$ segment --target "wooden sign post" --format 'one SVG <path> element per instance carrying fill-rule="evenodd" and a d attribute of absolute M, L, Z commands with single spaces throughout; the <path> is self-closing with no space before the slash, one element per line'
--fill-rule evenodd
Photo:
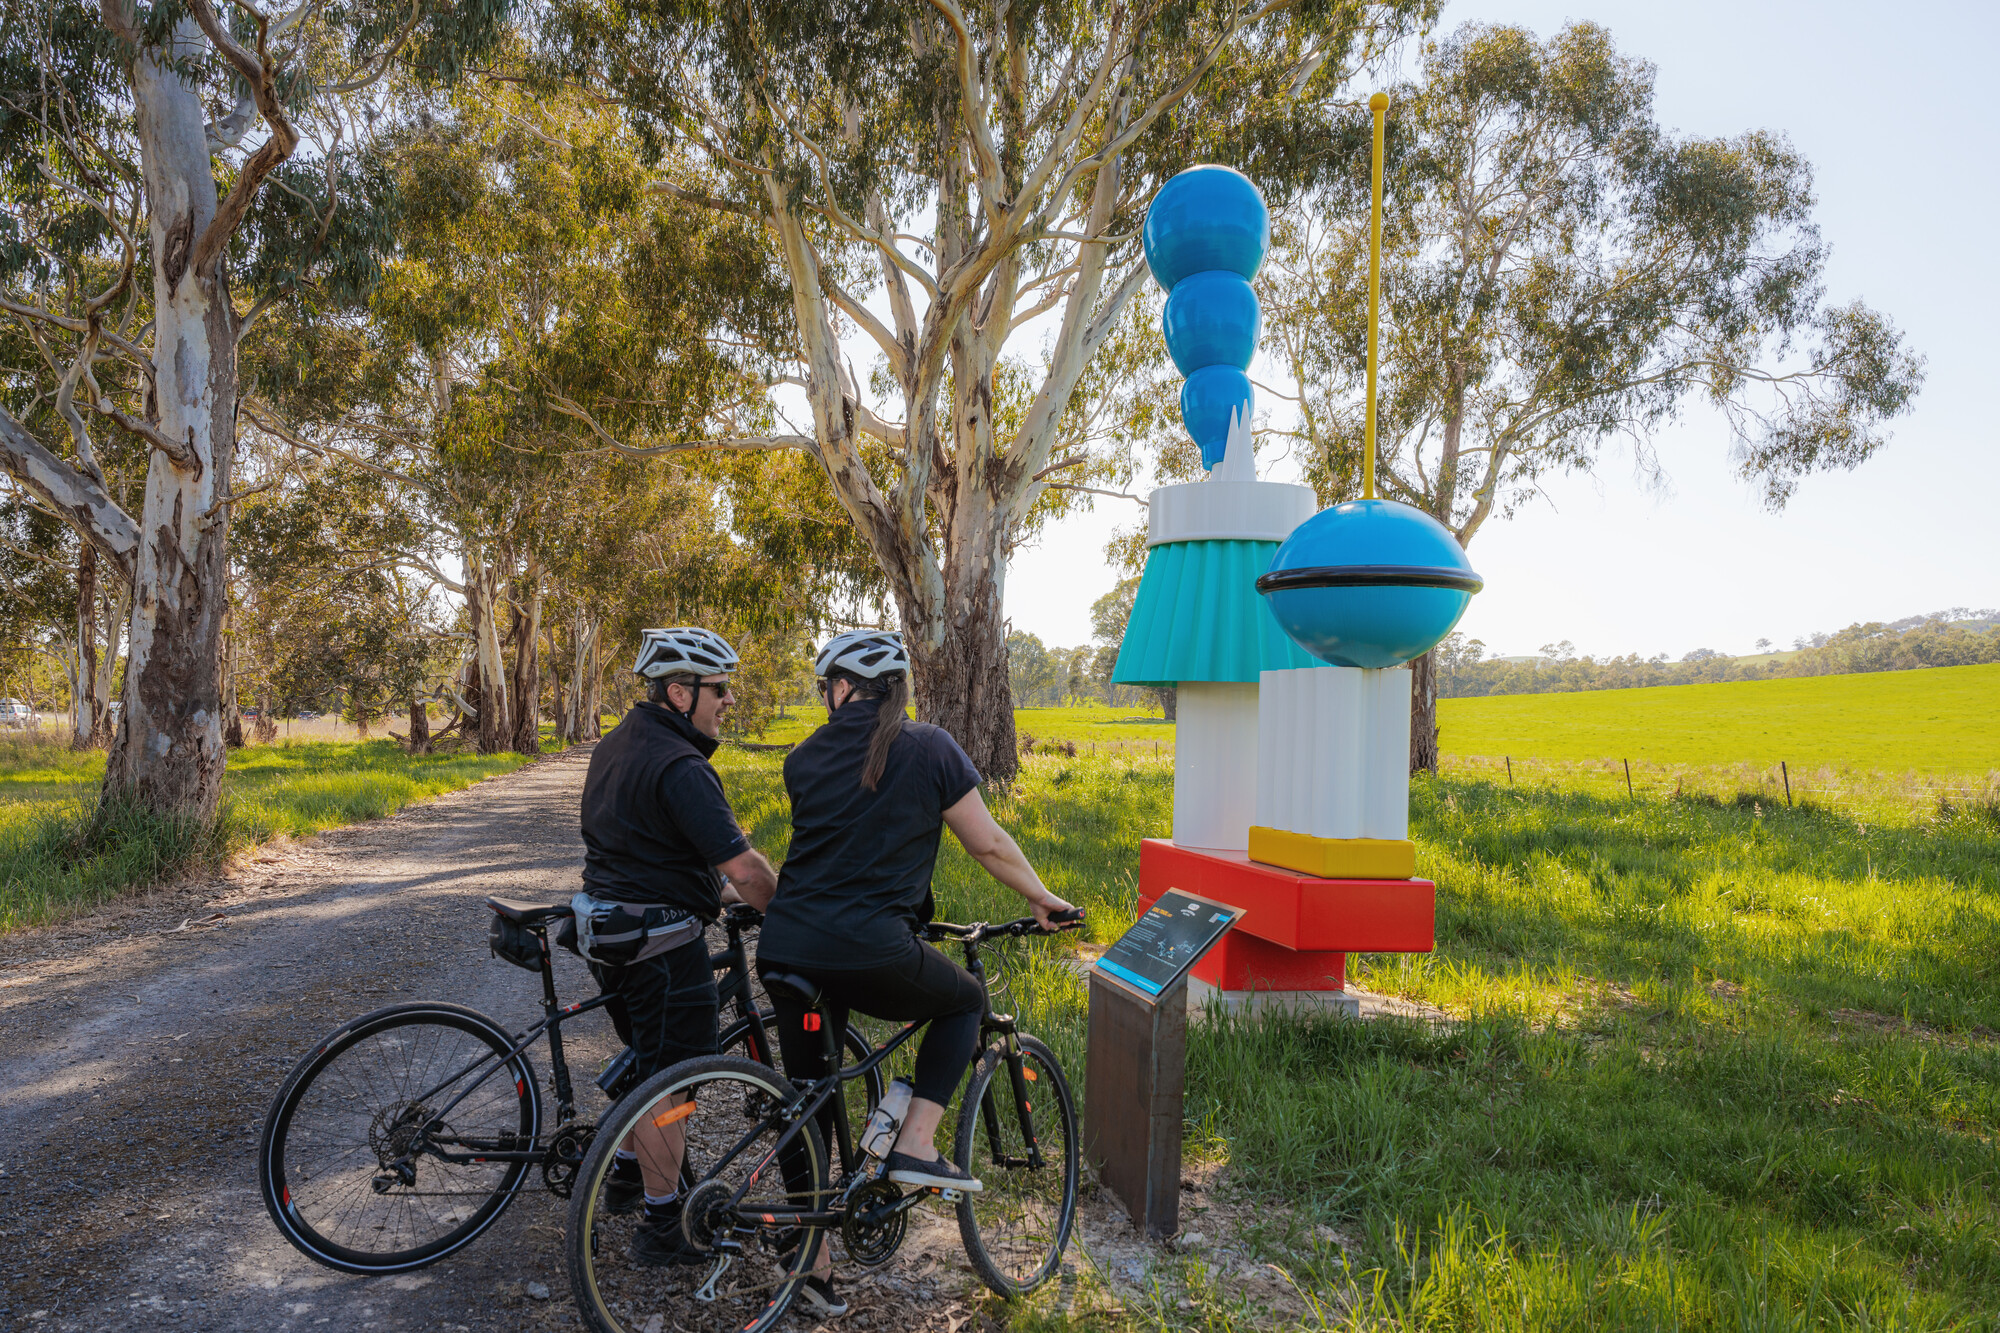
<path fill-rule="evenodd" d="M 1147 907 L 1136 924 L 1092 968 L 1086 1069 L 1084 1143 L 1086 1154 L 1098 1166 L 1100 1181 L 1123 1202 L 1135 1226 L 1153 1238 L 1168 1238 L 1178 1231 L 1185 1066 L 1187 972 L 1242 915 L 1241 909 L 1171 890 Z"/>

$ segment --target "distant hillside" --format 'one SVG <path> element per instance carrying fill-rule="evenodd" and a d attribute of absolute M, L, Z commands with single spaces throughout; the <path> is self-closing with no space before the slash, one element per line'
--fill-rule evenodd
<path fill-rule="evenodd" d="M 1939 774 L 1986 774 L 2000 765 L 2000 663 L 1915 673 L 1890 672 L 1539 696 L 1443 700 L 1439 707 L 1441 749 L 1449 755 L 1550 759 L 1646 759 L 1663 764 L 1789 763 L 1795 773 L 1824 765 Z"/>
<path fill-rule="evenodd" d="M 1567 642 L 1546 647 L 1542 656 L 1488 658 L 1481 641 L 1453 634 L 1439 647 L 1438 678 L 1441 698 L 1557 693 L 1865 673 L 2000 663 L 2000 611 L 1958 609 L 1895 621 L 1854 624 L 1834 634 L 1816 634 L 1799 640 L 1793 650 L 1735 657 L 1699 648 L 1675 663 L 1662 654 L 1652 658 L 1575 656 Z"/>

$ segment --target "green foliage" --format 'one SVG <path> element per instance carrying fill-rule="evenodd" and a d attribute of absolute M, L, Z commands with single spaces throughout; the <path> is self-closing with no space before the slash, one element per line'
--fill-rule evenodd
<path fill-rule="evenodd" d="M 1776 510 L 1811 472 L 1856 466 L 1886 441 L 1885 423 L 1907 410 L 1923 379 L 1923 364 L 1885 317 L 1860 305 L 1834 306 L 1823 295 L 1827 250 L 1811 220 L 1811 168 L 1783 137 L 1759 131 L 1723 139 L 1678 138 L 1653 120 L 1653 67 L 1618 51 L 1604 28 L 1579 22 L 1542 41 L 1521 27 L 1468 24 L 1426 51 L 1418 81 L 1391 91 L 1385 176 L 1379 474 L 1381 493 L 1431 511 L 1467 541 L 1490 515 L 1514 512 L 1547 471 L 1591 470 L 1607 443 L 1624 436 L 1650 468 L 1652 434 L 1692 401 L 1706 400 L 1730 421 L 1740 471 Z M 1266 285 L 1269 344 L 1301 387 L 1308 475 L 1327 501 L 1358 492 L 1363 421 L 1357 397 L 1366 360 L 1367 279 L 1365 110 L 1355 109 L 1354 147 L 1314 207 L 1282 220 Z"/>
<path fill-rule="evenodd" d="M 213 824 L 117 805 L 100 809 L 94 795 L 105 765 L 102 752 L 74 753 L 52 744 L 0 739 L 0 933 L 47 923 L 96 907 L 126 890 L 147 887 L 214 864 L 228 854 L 281 836 L 302 837 L 338 825 L 386 816 L 407 805 L 516 768 L 526 759 L 516 754 L 411 757 L 390 740 L 352 743 L 303 742 L 249 747 L 231 752 L 221 813 Z"/>

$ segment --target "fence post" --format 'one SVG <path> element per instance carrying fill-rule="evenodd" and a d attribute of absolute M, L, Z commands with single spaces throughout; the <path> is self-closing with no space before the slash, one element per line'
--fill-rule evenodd
<path fill-rule="evenodd" d="M 1629 762 L 1629 758 L 1623 759 L 1625 775 L 1628 787 L 1628 799 L 1636 799 L 1634 792 Z"/>
<path fill-rule="evenodd" d="M 1788 770 L 1786 762 L 1781 759 L 1781 774 L 1783 778 L 1788 807 L 1791 807 L 1793 803 L 1791 790 L 1789 784 Z"/>
<path fill-rule="evenodd" d="M 1514 781 L 1511 769 L 1511 756 L 1506 756 L 1505 759 L 1507 775 L 1510 787 L 1512 786 Z"/>

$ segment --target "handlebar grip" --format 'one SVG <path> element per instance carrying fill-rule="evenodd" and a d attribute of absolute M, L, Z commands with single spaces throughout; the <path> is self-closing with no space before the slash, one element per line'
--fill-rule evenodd
<path fill-rule="evenodd" d="M 1081 907 L 1073 907 L 1063 912 L 1050 914 L 1049 921 L 1055 925 L 1081 924 L 1085 918 L 1085 909 Z"/>

